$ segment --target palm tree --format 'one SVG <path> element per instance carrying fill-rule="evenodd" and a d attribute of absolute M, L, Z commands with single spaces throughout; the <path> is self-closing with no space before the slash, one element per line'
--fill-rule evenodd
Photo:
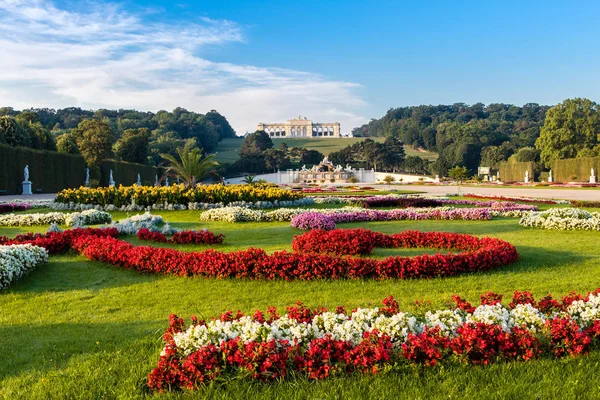
<path fill-rule="evenodd" d="M 183 148 L 178 148 L 176 151 L 179 157 L 178 158 L 170 154 L 161 154 L 161 156 L 171 164 L 167 168 L 167 172 L 179 177 L 182 182 L 188 187 L 192 187 L 196 182 L 201 181 L 210 173 L 214 166 L 219 164 L 213 160 L 214 154 L 203 157 L 202 150 L 196 147 L 192 149 L 187 143 Z"/>
<path fill-rule="evenodd" d="M 245 184 L 249 184 L 251 185 L 255 183 L 255 176 L 251 175 L 246 175 L 242 180 Z"/>

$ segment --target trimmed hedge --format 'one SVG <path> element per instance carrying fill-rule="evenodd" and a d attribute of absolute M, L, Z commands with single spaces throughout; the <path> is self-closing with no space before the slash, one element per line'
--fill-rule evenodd
<path fill-rule="evenodd" d="M 30 179 L 33 193 L 55 193 L 68 188 L 76 188 L 82 186 L 85 181 L 85 171 L 86 165 L 82 156 L 55 152 L 37 150 L 0 144 L 0 190 L 0 194 L 22 194 L 23 172 L 25 165 L 29 166 Z M 119 184 L 131 185 L 137 182 L 137 172 L 141 174 L 142 184 L 154 185 L 156 173 L 160 177 L 162 172 L 158 168 L 137 164 L 107 160 L 102 162 L 101 169 L 101 184 L 108 186 L 110 168 L 113 169 L 114 180 Z"/>
<path fill-rule="evenodd" d="M 600 172 L 600 157 L 584 157 L 580 158 L 575 158 L 558 160 L 554 160 L 552 163 L 553 178 L 555 182 L 589 182 L 591 168 L 595 168 L 595 174 L 597 177 Z"/>
<path fill-rule="evenodd" d="M 20 147 L 14 147 L 6 145 L 0 145 L 0 190 L 6 190 L 6 194 L 22 194 L 23 169 L 28 164 L 33 192 L 55 193 L 65 188 L 72 188 L 82 186 L 85 180 L 85 163 L 82 156 L 53 152 L 36 150 Z"/>
<path fill-rule="evenodd" d="M 144 186 L 154 186 L 156 174 L 160 179 L 162 172 L 159 168 L 133 163 L 110 160 L 104 160 L 101 164 L 101 175 L 100 186 L 109 186 L 110 171 L 112 168 L 113 174 L 113 178 L 117 186 L 121 184 L 125 186 L 131 186 L 137 182 L 137 174 L 140 173 L 141 181 Z M 174 179 L 171 183 L 175 183 Z"/>
<path fill-rule="evenodd" d="M 525 176 L 525 171 L 529 171 L 529 178 L 530 182 L 535 180 L 536 164 L 533 162 L 501 162 L 499 168 L 500 176 L 500 180 L 504 182 L 524 182 Z"/>

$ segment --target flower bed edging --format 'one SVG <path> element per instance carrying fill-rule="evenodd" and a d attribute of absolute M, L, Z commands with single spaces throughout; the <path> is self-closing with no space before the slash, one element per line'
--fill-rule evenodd
<path fill-rule="evenodd" d="M 470 365 L 486 365 L 501 361 L 526 361 L 541 357 L 556 358 L 586 354 L 592 346 L 600 343 L 600 288 L 586 296 L 573 293 L 558 301 L 549 295 L 536 302 L 530 292 L 515 292 L 508 308 L 502 305 L 502 295 L 489 292 L 481 296 L 481 306 L 475 307 L 457 296 L 452 296 L 456 306 L 452 309 L 429 311 L 423 316 L 400 311 L 397 301 L 391 296 L 385 299 L 381 308 L 357 308 L 349 315 L 342 305 L 331 312 L 322 307 L 312 310 L 298 303 L 281 316 L 271 306 L 266 312 L 256 311 L 252 316 L 228 311 L 208 322 L 192 317 L 192 323 L 187 329 L 182 319 L 172 314 L 164 338 L 165 344 L 156 367 L 148 376 L 148 386 L 154 391 L 194 389 L 219 378 L 226 382 L 231 378 L 244 376 L 263 381 L 274 381 L 288 377 L 292 371 L 311 380 L 355 373 L 374 374 L 384 370 L 398 369 L 405 365 L 435 366 L 439 364 L 463 363 Z"/>

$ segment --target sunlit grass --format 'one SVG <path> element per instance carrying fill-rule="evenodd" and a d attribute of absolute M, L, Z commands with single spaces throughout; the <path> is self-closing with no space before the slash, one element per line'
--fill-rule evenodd
<path fill-rule="evenodd" d="M 186 318 L 193 315 L 209 319 L 227 309 L 250 311 L 273 304 L 281 310 L 300 299 L 310 306 L 373 306 L 392 293 L 405 310 L 416 311 L 414 299 L 431 301 L 431 307 L 443 307 L 454 292 L 476 303 L 480 293 L 490 290 L 510 296 L 514 290 L 531 290 L 537 297 L 552 293 L 559 296 L 574 290 L 584 292 L 600 287 L 600 233 L 587 231 L 567 232 L 525 229 L 514 219 L 498 219 L 491 221 L 407 221 L 343 224 L 342 228 L 361 227 L 388 233 L 409 229 L 456 232 L 497 237 L 516 245 L 522 259 L 515 264 L 485 273 L 427 280 L 372 280 L 262 281 L 201 279 L 141 274 L 98 262 L 89 261 L 73 253 L 52 257 L 50 262 L 0 294 L 0 347 L 3 353 L 0 368 L 0 398 L 135 398 L 149 395 L 144 387 L 147 374 L 155 365 L 162 346 L 161 337 L 171 312 Z M 542 360 L 526 363 L 507 363 L 484 368 L 456 366 L 430 370 L 407 369 L 377 376 L 355 376 L 312 383 L 299 378 L 271 385 L 239 380 L 202 389 L 196 395 L 211 398 L 466 398 L 558 398 L 563 397 L 594 398 L 600 389 L 599 366 L 600 352 L 596 350 L 589 356 L 558 361 Z M 224 251 L 260 247 L 267 251 L 290 250 L 292 237 L 300 232 L 289 227 L 289 223 L 200 223 L 197 211 L 161 211 L 156 213 L 177 228 L 204 228 L 227 235 L 225 243 L 215 247 Z M 394 249 L 377 249 L 374 256 L 421 254 L 426 251 Z M 0 235 L 13 235 L 27 231 L 45 231 L 47 227 L 24 228 L 0 228 Z M 185 245 L 176 247 L 186 251 L 206 249 L 202 246 Z M 135 213 L 113 212 L 116 220 Z M 130 236 L 131 243 L 149 245 Z M 161 397 L 181 397 L 177 393 Z"/>

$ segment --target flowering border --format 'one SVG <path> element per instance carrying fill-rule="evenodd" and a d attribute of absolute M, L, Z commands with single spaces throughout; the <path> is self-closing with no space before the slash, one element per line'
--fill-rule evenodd
<path fill-rule="evenodd" d="M 552 208 L 542 212 L 533 212 L 523 215 L 519 222 L 520 226 L 553 230 L 591 230 L 600 231 L 600 212 L 589 212 L 585 210 L 574 208 Z"/>
<path fill-rule="evenodd" d="M 17 244 L 13 245 L 0 245 L 0 290 L 7 288 L 12 283 L 20 279 L 29 272 L 48 261 L 48 252 L 43 248 L 29 244 Z"/>
<path fill-rule="evenodd" d="M 209 322 L 192 317 L 192 323 L 187 329 L 182 319 L 173 313 L 163 338 L 165 344 L 156 367 L 148 376 L 148 386 L 154 391 L 193 389 L 217 379 L 227 380 L 237 375 L 263 381 L 272 381 L 288 377 L 292 371 L 311 380 L 317 380 L 340 374 L 365 373 L 375 374 L 383 370 L 397 369 L 404 365 L 419 365 L 432 367 L 440 364 L 461 363 L 471 365 L 486 365 L 501 361 L 526 361 L 540 357 L 557 358 L 586 354 L 593 345 L 600 344 L 600 288 L 586 296 L 572 293 L 558 302 L 549 295 L 536 302 L 530 292 L 515 292 L 508 308 L 502 305 L 502 295 L 490 292 L 481 296 L 481 305 L 476 308 L 459 296 L 451 296 L 457 306 L 453 309 L 429 311 L 424 315 L 413 315 L 399 310 L 398 302 L 391 296 L 385 299 L 381 308 L 357 308 L 349 316 L 344 307 L 337 307 L 333 313 L 323 308 L 310 309 L 298 302 L 296 306 L 287 307 L 287 314 L 279 316 L 274 307 L 246 316 L 240 312 L 227 311 Z"/>
<path fill-rule="evenodd" d="M 509 243 L 495 238 L 479 238 L 462 234 L 409 231 L 390 237 L 396 246 L 418 246 L 462 249 L 464 252 L 410 257 L 390 257 L 379 259 L 344 257 L 328 254 L 276 252 L 269 256 L 264 250 L 254 248 L 226 253 L 211 249 L 200 252 L 184 252 L 169 248 L 157 248 L 146 246 L 136 246 L 113 237 L 92 237 L 83 235 L 74 239 L 73 247 L 87 258 L 101 261 L 138 271 L 189 276 L 193 275 L 218 278 L 272 279 L 299 280 L 353 278 L 398 279 L 427 278 L 441 276 L 453 276 L 463 273 L 489 270 L 515 262 L 519 257 L 516 248 Z M 410 239 L 416 235 L 419 240 Z"/>

